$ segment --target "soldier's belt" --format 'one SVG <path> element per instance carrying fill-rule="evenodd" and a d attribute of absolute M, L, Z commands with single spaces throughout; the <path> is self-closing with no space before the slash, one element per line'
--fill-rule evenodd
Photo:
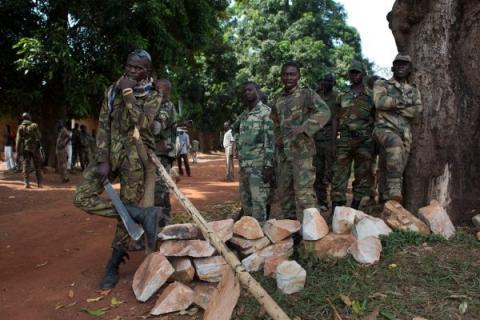
<path fill-rule="evenodd" d="M 343 136 L 354 138 L 366 137 L 370 137 L 372 136 L 372 132 L 370 131 L 349 130 L 347 131 L 341 131 L 340 134 L 341 138 Z"/>

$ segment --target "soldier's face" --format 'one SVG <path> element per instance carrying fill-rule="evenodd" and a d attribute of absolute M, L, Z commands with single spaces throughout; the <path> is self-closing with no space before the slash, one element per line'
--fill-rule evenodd
<path fill-rule="evenodd" d="M 322 89 L 326 91 L 331 91 L 333 89 L 334 83 L 333 79 L 323 79 L 321 83 Z"/>
<path fill-rule="evenodd" d="M 300 78 L 300 74 L 298 69 L 294 66 L 286 66 L 283 70 L 282 69 L 281 80 L 286 90 L 287 89 L 288 90 L 293 88 L 296 87 Z"/>
<path fill-rule="evenodd" d="M 363 73 L 359 71 L 355 70 L 350 70 L 349 73 L 349 79 L 352 84 L 357 84 L 361 82 L 363 77 Z"/>
<path fill-rule="evenodd" d="M 243 95 L 244 99 L 248 102 L 251 102 L 257 100 L 257 91 L 254 85 L 252 84 L 247 84 L 246 86 L 245 84 L 243 91 Z"/>
<path fill-rule="evenodd" d="M 149 66 L 149 61 L 145 58 L 141 58 L 137 56 L 133 55 L 129 56 L 128 55 L 127 61 L 125 67 L 126 76 L 131 79 L 134 80 L 139 81 L 147 78 Z"/>
<path fill-rule="evenodd" d="M 404 79 L 408 77 L 411 71 L 411 65 L 409 62 L 405 61 L 396 61 L 393 63 L 392 70 L 393 74 L 396 79 Z"/>

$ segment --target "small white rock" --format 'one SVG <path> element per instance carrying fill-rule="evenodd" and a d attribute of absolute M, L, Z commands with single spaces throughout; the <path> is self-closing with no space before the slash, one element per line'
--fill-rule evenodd
<path fill-rule="evenodd" d="M 277 266 L 276 273 L 276 278 L 277 286 L 282 292 L 286 294 L 290 294 L 295 293 L 300 291 L 304 288 L 306 277 L 306 271 L 295 261 L 285 261 Z"/>

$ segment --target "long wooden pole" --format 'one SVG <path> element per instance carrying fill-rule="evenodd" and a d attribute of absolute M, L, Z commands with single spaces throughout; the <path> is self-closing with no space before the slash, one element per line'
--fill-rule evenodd
<path fill-rule="evenodd" d="M 209 241 L 225 259 L 231 267 L 242 285 L 252 294 L 273 320 L 291 320 L 288 316 L 278 305 L 259 283 L 247 272 L 235 254 L 229 250 L 212 229 L 208 226 L 207 222 L 200 213 L 190 201 L 178 188 L 168 173 L 154 153 L 150 152 L 149 154 L 152 161 L 156 166 L 161 177 L 167 184 L 176 196 L 181 204 L 190 215 L 201 231 L 205 239 Z"/>

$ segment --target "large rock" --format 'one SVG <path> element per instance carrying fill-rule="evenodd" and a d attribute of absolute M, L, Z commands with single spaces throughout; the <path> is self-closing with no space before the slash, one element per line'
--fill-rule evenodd
<path fill-rule="evenodd" d="M 214 247 L 212 247 L 208 241 L 202 240 L 168 240 L 162 242 L 159 249 L 159 253 L 166 256 L 183 257 L 181 256 L 200 257 L 208 257 L 213 255 L 215 251 Z"/>
<path fill-rule="evenodd" d="M 208 223 L 208 225 L 219 237 L 223 242 L 225 242 L 231 239 L 233 235 L 233 231 L 234 221 L 233 219 L 224 219 L 226 220 L 213 221 Z"/>
<path fill-rule="evenodd" d="M 226 266 L 226 262 L 222 256 L 214 256 L 214 257 L 194 259 L 194 263 L 199 279 L 204 281 L 211 282 L 219 282 L 221 279 L 224 267 Z"/>
<path fill-rule="evenodd" d="M 175 271 L 168 259 L 158 252 L 155 252 L 148 255 L 136 271 L 133 278 L 132 287 L 137 300 L 144 302 L 148 300 L 168 279 Z"/>
<path fill-rule="evenodd" d="M 184 240 L 197 239 L 201 239 L 202 236 L 200 231 L 194 224 L 188 223 L 183 224 L 174 224 L 166 226 L 162 229 L 158 235 L 159 240 Z"/>
<path fill-rule="evenodd" d="M 373 264 L 379 261 L 382 248 L 381 241 L 377 238 L 379 237 L 371 236 L 363 239 L 358 240 L 352 244 L 348 251 L 349 251 L 357 262 L 364 264 Z"/>
<path fill-rule="evenodd" d="M 160 315 L 187 309 L 193 302 L 194 293 L 192 289 L 185 285 L 179 282 L 174 282 L 167 286 L 163 291 L 156 302 L 155 305 L 150 312 L 153 315 Z"/>
<path fill-rule="evenodd" d="M 285 261 L 278 265 L 276 273 L 276 278 L 277 286 L 282 292 L 286 294 L 290 294 L 295 293 L 300 291 L 304 288 L 306 277 L 306 272 L 297 262 L 293 261 Z"/>
<path fill-rule="evenodd" d="M 247 257 L 242 260 L 242 264 L 248 272 L 258 271 L 262 268 L 266 258 L 271 257 L 290 257 L 293 253 L 293 241 L 290 237 L 289 239 L 285 240 L 269 246 Z"/>
<path fill-rule="evenodd" d="M 480 242 L 480 232 L 479 230 L 476 234 L 477 241 L 478 239 Z"/>
<path fill-rule="evenodd" d="M 264 237 L 257 240 L 249 240 L 245 239 L 243 240 L 255 242 L 252 246 L 242 250 L 240 250 L 240 254 L 245 257 L 262 249 L 266 247 L 271 244 L 270 240 L 266 237 Z"/>
<path fill-rule="evenodd" d="M 428 206 L 419 209 L 419 216 L 431 229 L 432 233 L 437 234 L 442 236 L 446 239 L 452 238 L 455 234 L 455 228 L 450 219 L 447 213 L 437 200 L 432 200 Z"/>
<path fill-rule="evenodd" d="M 299 231 L 301 227 L 301 225 L 298 221 L 294 220 L 286 219 L 279 220 L 273 219 L 269 219 L 264 225 L 263 229 L 264 233 L 272 243 L 276 243 L 283 240 L 287 238 L 293 234 Z"/>
<path fill-rule="evenodd" d="M 332 221 L 332 231 L 337 234 L 345 234 L 350 233 L 353 226 L 355 222 L 356 212 L 359 211 L 349 207 L 341 206 L 337 206 L 335 209 Z"/>
<path fill-rule="evenodd" d="M 477 230 L 479 230 L 480 232 L 480 214 L 475 215 L 472 219 L 472 221 Z"/>
<path fill-rule="evenodd" d="M 205 310 L 207 307 L 211 298 L 217 290 L 216 286 L 210 283 L 198 282 L 200 283 L 196 283 L 193 285 L 194 297 L 193 302 L 200 307 Z"/>
<path fill-rule="evenodd" d="M 337 234 L 331 233 L 321 239 L 316 241 L 303 241 L 302 244 L 303 250 L 308 254 L 313 254 L 321 258 L 334 258 L 334 259 L 347 257 L 348 253 L 348 249 L 353 245 L 356 240 L 354 236 L 350 234 Z"/>
<path fill-rule="evenodd" d="M 318 240 L 327 235 L 329 231 L 328 226 L 324 219 L 316 208 L 310 208 L 303 211 L 302 234 L 304 240 Z"/>
<path fill-rule="evenodd" d="M 261 228 L 259 222 L 255 218 L 248 216 L 244 216 L 234 224 L 233 233 L 244 238 L 252 240 L 258 239 L 264 237 L 264 234 Z"/>
<path fill-rule="evenodd" d="M 266 237 L 263 237 L 259 239 L 253 240 L 249 240 L 242 237 L 236 236 L 234 236 L 228 241 L 240 250 L 245 250 L 250 249 L 255 247 L 256 251 L 263 249 L 265 247 L 270 244 L 270 240 Z"/>
<path fill-rule="evenodd" d="M 190 259 L 188 258 L 180 257 L 182 258 L 171 258 L 171 263 L 175 271 L 170 280 L 177 281 L 184 283 L 188 283 L 192 281 L 194 277 L 195 273 L 195 270 L 192 264 Z"/>
<path fill-rule="evenodd" d="M 381 235 L 388 235 L 393 231 L 385 223 L 382 219 L 366 215 L 366 216 L 359 221 L 352 229 L 352 234 L 359 240 L 364 239 L 371 236 L 378 237 Z"/>
<path fill-rule="evenodd" d="M 417 232 L 424 235 L 428 236 L 430 234 L 430 230 L 427 225 L 420 220 L 407 210 L 399 203 L 391 200 L 386 202 L 384 207 L 383 214 L 383 218 L 390 227 L 395 230 L 410 231 Z"/>
<path fill-rule="evenodd" d="M 223 275 L 217 289 L 210 298 L 207 308 L 206 308 L 203 316 L 203 320 L 227 320 L 231 319 L 232 314 L 240 295 L 240 285 L 238 280 L 229 266 L 225 266 Z"/>
<path fill-rule="evenodd" d="M 264 268 L 264 276 L 272 276 L 274 279 L 276 276 L 276 272 L 278 265 L 285 261 L 288 261 L 288 258 L 284 257 L 269 257 L 265 259 Z"/>

